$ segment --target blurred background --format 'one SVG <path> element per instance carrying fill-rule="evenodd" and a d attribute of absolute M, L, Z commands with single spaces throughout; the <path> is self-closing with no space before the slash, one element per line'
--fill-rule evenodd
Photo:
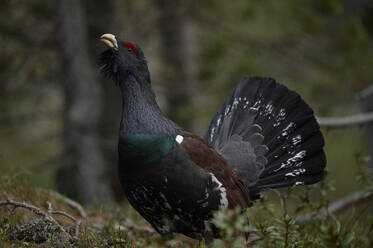
<path fill-rule="evenodd" d="M 169 117 L 188 130 L 203 135 L 218 106 L 231 89 L 246 75 L 270 76 L 302 95 L 320 117 L 344 116 L 373 110 L 373 87 L 368 88 L 373 82 L 373 4 L 371 0 L 236 0 L 233 5 L 221 0 L 158 0 L 154 1 L 140 0 L 67 0 L 61 1 L 39 0 L 0 0 L 0 174 L 25 177 L 34 185 L 59 191 L 84 203 L 122 201 L 123 197 L 116 177 L 117 161 L 117 136 L 121 111 L 120 92 L 113 82 L 103 79 L 99 73 L 98 56 L 105 48 L 98 38 L 104 33 L 113 33 L 119 38 L 139 44 L 147 58 L 159 104 Z M 323 128 L 330 178 L 335 181 L 335 190 L 330 198 L 334 200 L 357 190 L 359 186 L 355 180 L 357 156 L 367 157 L 372 149 L 369 145 L 370 125 L 359 125 L 343 129 Z"/>

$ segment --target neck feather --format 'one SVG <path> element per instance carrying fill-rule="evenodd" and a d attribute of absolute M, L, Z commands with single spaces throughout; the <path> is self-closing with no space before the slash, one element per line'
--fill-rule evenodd
<path fill-rule="evenodd" d="M 120 137 L 125 138 L 136 135 L 143 134 L 158 136 L 171 137 L 175 136 L 181 129 L 174 123 L 165 117 L 158 105 L 155 98 L 155 95 L 150 86 L 150 82 L 130 75 L 125 82 L 120 83 L 123 101 L 123 112 L 120 127 Z M 141 82 L 138 80 L 144 80 Z"/>

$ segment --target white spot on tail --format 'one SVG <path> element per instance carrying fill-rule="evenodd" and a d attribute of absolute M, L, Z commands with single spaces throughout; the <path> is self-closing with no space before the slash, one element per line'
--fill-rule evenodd
<path fill-rule="evenodd" d="M 306 152 L 307 151 L 303 150 L 299 152 L 292 157 L 291 157 L 285 162 L 281 163 L 280 167 L 276 169 L 273 170 L 273 172 L 276 172 L 284 168 L 288 168 L 293 167 L 293 166 L 298 167 L 302 164 L 302 159 L 306 156 Z"/>
<path fill-rule="evenodd" d="M 215 128 L 214 126 L 211 130 L 210 138 L 210 142 L 212 143 L 214 138 L 215 132 Z"/>
<path fill-rule="evenodd" d="M 255 102 L 252 107 L 250 107 L 251 110 L 258 111 L 261 105 L 261 100 L 259 100 Z"/>
<path fill-rule="evenodd" d="M 175 139 L 177 143 L 181 144 L 183 141 L 184 137 L 180 135 L 177 135 Z"/>
<path fill-rule="evenodd" d="M 268 119 L 271 119 L 271 116 L 274 109 L 274 106 L 270 103 L 269 103 L 265 106 L 264 111 L 261 111 L 260 114 L 264 116 L 268 117 Z"/>
<path fill-rule="evenodd" d="M 277 121 L 272 125 L 275 127 L 279 126 L 283 120 L 284 120 L 286 116 L 286 112 L 285 109 L 281 108 L 275 120 Z"/>
<path fill-rule="evenodd" d="M 281 136 L 278 136 L 278 140 L 282 135 L 282 137 L 286 137 L 289 136 L 290 132 L 292 131 L 291 129 L 295 127 L 295 123 L 294 122 L 290 122 L 287 127 L 284 128 L 281 133 Z"/>
<path fill-rule="evenodd" d="M 291 172 L 285 174 L 286 177 L 295 177 L 305 173 L 306 171 L 306 169 L 302 168 L 298 169 L 296 169 Z"/>
<path fill-rule="evenodd" d="M 221 123 L 221 115 L 219 115 L 219 118 L 217 120 L 216 126 L 219 127 Z"/>
<path fill-rule="evenodd" d="M 215 177 L 213 173 L 208 173 L 211 175 L 212 179 L 212 181 L 216 183 L 218 186 L 213 190 L 219 190 L 220 192 L 221 199 L 220 200 L 220 208 L 222 208 L 223 209 L 228 207 L 228 201 L 227 196 L 226 189 L 219 180 Z"/>
<path fill-rule="evenodd" d="M 294 137 L 293 136 L 292 141 L 293 145 L 295 146 L 300 143 L 301 143 L 302 139 L 302 136 L 300 135 L 298 135 Z"/>
<path fill-rule="evenodd" d="M 240 99 L 234 98 L 234 100 L 232 106 L 232 110 L 235 110 L 236 109 L 238 104 L 239 104 Z"/>
<path fill-rule="evenodd" d="M 230 114 L 231 109 L 231 105 L 227 105 L 224 112 L 224 116 L 226 116 Z"/>

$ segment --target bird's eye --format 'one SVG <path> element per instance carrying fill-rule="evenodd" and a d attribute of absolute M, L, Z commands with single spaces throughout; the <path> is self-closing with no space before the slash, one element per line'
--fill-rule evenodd
<path fill-rule="evenodd" d="M 134 44 L 130 43 L 126 43 L 124 46 L 127 51 L 133 53 L 135 56 L 136 54 L 136 46 Z"/>

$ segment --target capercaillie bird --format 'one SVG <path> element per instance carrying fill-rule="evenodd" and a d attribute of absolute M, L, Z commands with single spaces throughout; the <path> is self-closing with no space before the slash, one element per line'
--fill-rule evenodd
<path fill-rule="evenodd" d="M 157 104 L 155 95 L 152 90 L 150 76 L 145 57 L 139 46 L 133 43 L 117 40 L 113 34 L 103 34 L 101 39 L 109 48 L 101 54 L 100 60 L 102 73 L 119 85 L 123 100 L 123 109 L 119 135 L 119 178 L 129 202 L 161 235 L 168 236 L 174 233 L 181 233 L 192 238 L 202 237 L 209 239 L 219 237 L 219 229 L 211 222 L 214 212 L 220 209 L 239 207 L 244 209 L 252 205 L 262 190 L 298 185 L 306 185 L 316 183 L 323 178 L 326 159 L 323 149 L 324 139 L 312 110 L 301 98 L 298 94 L 270 78 L 258 77 L 244 77 L 241 81 L 229 94 L 220 106 L 203 138 L 187 131 L 167 118 L 162 112 Z"/>

